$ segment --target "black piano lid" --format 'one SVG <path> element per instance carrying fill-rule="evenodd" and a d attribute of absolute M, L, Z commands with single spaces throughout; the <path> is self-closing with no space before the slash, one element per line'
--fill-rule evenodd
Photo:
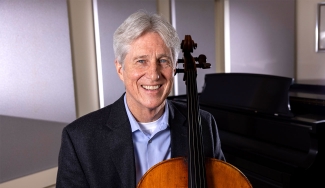
<path fill-rule="evenodd" d="M 302 80 L 296 80 L 293 84 L 290 89 L 293 92 L 312 93 L 323 95 L 325 95 L 325 80 L 321 79 L 306 79 Z"/>
<path fill-rule="evenodd" d="M 308 120 L 312 122 L 317 123 L 325 122 L 325 80 L 319 80 L 303 80 L 295 81 L 293 85 L 291 86 L 289 94 L 291 106 L 291 111 L 296 115 L 295 119 L 300 120 Z"/>
<path fill-rule="evenodd" d="M 291 87 L 290 88 L 290 96 L 293 97 L 298 97 L 306 99 L 320 100 L 325 101 L 325 80 L 317 79 L 311 79 L 309 80 L 303 80 L 295 81 Z M 325 105 L 324 103 L 321 104 Z"/>
<path fill-rule="evenodd" d="M 201 105 L 225 107 L 225 108 L 230 107 L 234 109 L 250 111 L 254 113 L 276 116 L 293 117 L 293 115 L 290 110 L 289 97 L 289 91 L 290 87 L 293 83 L 294 79 L 292 78 L 270 75 L 247 73 L 214 73 L 205 75 L 205 84 L 201 93 L 199 99 Z"/>

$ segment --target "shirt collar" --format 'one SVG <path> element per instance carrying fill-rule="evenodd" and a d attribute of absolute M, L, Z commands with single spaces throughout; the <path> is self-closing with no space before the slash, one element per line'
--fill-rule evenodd
<path fill-rule="evenodd" d="M 124 103 L 127 114 L 128 117 L 131 125 L 131 129 L 133 133 L 134 132 L 138 130 L 140 130 L 138 122 L 136 120 L 130 111 L 126 102 L 126 95 L 124 95 Z M 165 108 L 161 122 L 159 130 L 162 130 L 168 127 L 169 110 L 168 106 L 168 102 L 166 100 L 165 102 Z"/>

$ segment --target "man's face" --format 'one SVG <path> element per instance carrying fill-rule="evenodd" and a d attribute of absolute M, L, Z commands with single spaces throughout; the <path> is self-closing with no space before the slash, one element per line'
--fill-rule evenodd
<path fill-rule="evenodd" d="M 123 81 L 126 88 L 126 97 L 129 108 L 138 110 L 145 109 L 154 110 L 162 104 L 170 92 L 173 84 L 174 70 L 171 51 L 164 43 L 159 34 L 152 32 L 150 32 L 143 35 L 131 43 L 128 54 L 125 56 L 123 68 L 118 62 L 115 62 L 117 72 L 121 80 Z"/>

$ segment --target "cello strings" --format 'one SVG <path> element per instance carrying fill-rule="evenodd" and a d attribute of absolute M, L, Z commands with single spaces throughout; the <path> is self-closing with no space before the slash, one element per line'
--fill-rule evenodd
<path fill-rule="evenodd" d="M 190 187 L 206 187 L 205 172 L 205 166 L 204 159 L 205 159 L 203 151 L 202 134 L 201 122 L 201 118 L 199 114 L 198 96 L 197 92 L 196 75 L 196 71 L 189 71 L 187 75 L 187 80 L 188 84 L 187 84 L 189 96 L 188 94 L 188 116 L 192 123 L 189 122 L 189 142 L 190 146 L 189 165 L 189 178 Z"/>

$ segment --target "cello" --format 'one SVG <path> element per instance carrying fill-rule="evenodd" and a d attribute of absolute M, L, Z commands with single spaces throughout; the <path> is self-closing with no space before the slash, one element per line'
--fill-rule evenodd
<path fill-rule="evenodd" d="M 144 175 L 138 183 L 137 188 L 202 188 L 221 188 L 225 187 L 238 188 L 252 188 L 251 184 L 245 175 L 238 169 L 234 166 L 224 161 L 212 158 L 208 158 L 204 156 L 203 140 L 202 136 L 201 119 L 199 111 L 198 97 L 196 77 L 197 73 L 196 68 L 201 68 L 203 69 L 210 68 L 211 64 L 206 63 L 206 56 L 201 54 L 198 58 L 193 58 L 191 54 L 197 46 L 192 39 L 190 35 L 185 35 L 185 39 L 182 40 L 181 47 L 183 54 L 183 59 L 179 59 L 177 63 L 184 63 L 184 69 L 177 69 L 175 74 L 178 73 L 184 73 L 184 80 L 186 85 L 188 116 L 188 137 L 189 145 L 187 157 L 181 157 L 173 158 L 160 162 L 149 169 Z M 198 64 L 195 63 L 196 60 Z"/>

